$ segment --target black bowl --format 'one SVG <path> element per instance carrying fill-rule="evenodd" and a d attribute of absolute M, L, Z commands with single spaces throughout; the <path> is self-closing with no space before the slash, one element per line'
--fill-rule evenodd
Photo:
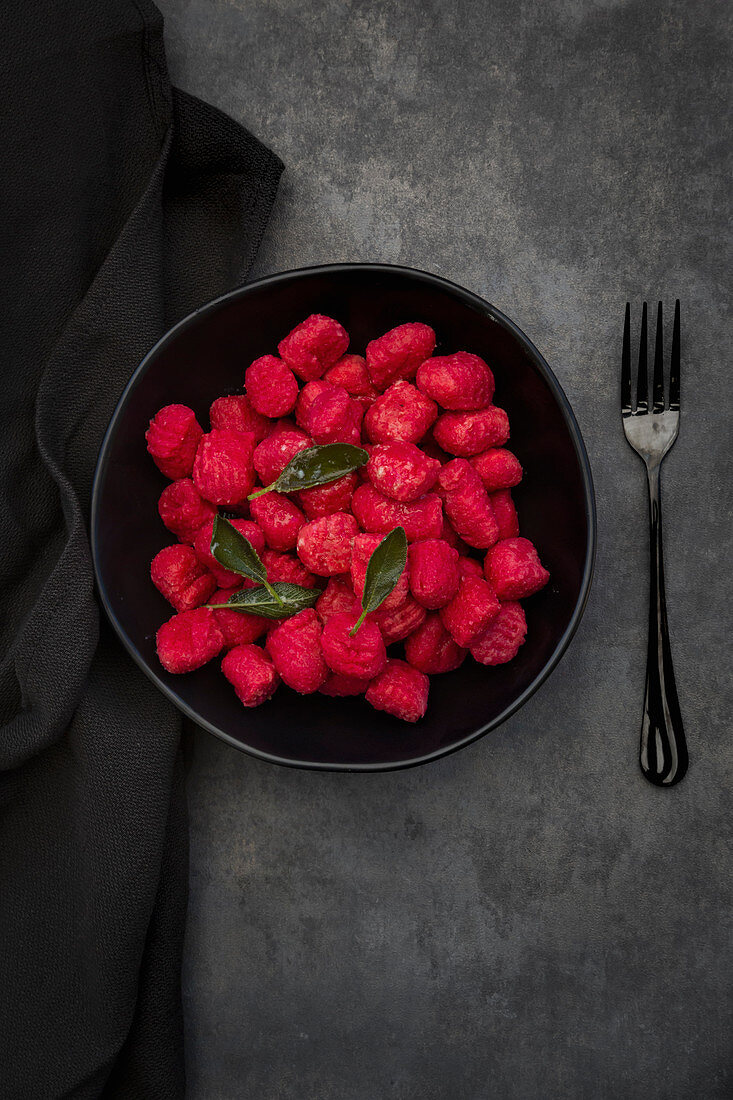
<path fill-rule="evenodd" d="M 508 318 L 477 296 L 432 274 L 390 265 L 340 264 L 288 272 L 260 280 L 209 303 L 176 325 L 146 356 L 123 393 L 102 444 L 95 477 L 92 507 L 92 545 L 99 592 L 108 614 L 123 643 L 146 674 L 189 717 L 235 747 L 272 762 L 306 768 L 350 770 L 390 769 L 426 762 L 464 746 L 500 724 L 530 696 L 555 667 L 578 625 L 589 592 L 595 548 L 595 506 L 589 462 L 578 426 L 558 381 L 531 342 Z M 438 354 L 465 348 L 486 358 L 496 375 L 496 402 L 508 411 L 512 428 L 511 446 L 525 468 L 525 479 L 515 492 L 522 532 L 535 543 L 552 578 L 548 587 L 525 603 L 528 639 L 511 664 L 487 669 L 468 659 L 457 672 L 431 678 L 428 714 L 412 726 L 372 709 L 362 698 L 301 697 L 283 686 L 265 706 L 245 711 L 222 676 L 217 662 L 186 676 L 169 675 L 160 665 L 155 654 L 155 632 L 172 611 L 149 580 L 149 560 L 172 539 L 158 518 L 157 500 L 166 482 L 146 453 L 144 431 L 158 407 L 174 402 L 190 405 L 206 428 L 208 406 L 219 395 L 240 391 L 246 366 L 257 356 L 273 351 L 282 335 L 313 311 L 337 317 L 351 333 L 351 350 L 362 351 L 368 339 L 404 321 L 421 320 L 433 326 L 439 337 Z"/>

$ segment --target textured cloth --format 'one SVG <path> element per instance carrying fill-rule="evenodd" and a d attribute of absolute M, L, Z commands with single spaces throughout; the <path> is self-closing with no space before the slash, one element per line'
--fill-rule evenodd
<path fill-rule="evenodd" d="M 98 614 L 88 536 L 90 497 L 95 462 L 103 434 L 123 387 L 142 356 L 172 322 L 247 273 L 265 227 L 282 168 L 277 158 L 226 116 L 168 85 L 160 15 L 148 0 L 9 0 L 0 14 L 4 154 L 0 174 L 3 214 L 0 230 L 0 367 L 2 371 L 0 507 L 0 1096 L 28 1100 L 61 1096 L 170 1097 L 183 1095 L 180 968 L 187 885 L 186 828 L 178 714 L 139 672 Z"/>

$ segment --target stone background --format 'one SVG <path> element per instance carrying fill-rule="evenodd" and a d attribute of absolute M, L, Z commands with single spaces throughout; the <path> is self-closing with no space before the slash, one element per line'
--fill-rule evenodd
<path fill-rule="evenodd" d="M 725 1 L 437 0 L 161 0 L 173 80 L 233 115 L 274 148 L 288 168 L 255 274 L 338 260 L 390 261 L 434 270 L 483 295 L 516 320 L 549 360 L 573 403 L 588 445 L 596 482 L 600 537 L 595 584 L 579 634 L 549 683 L 503 728 L 456 756 L 415 771 L 372 775 L 316 774 L 278 769 L 237 753 L 203 733 L 196 736 L 189 783 L 192 842 L 191 895 L 185 981 L 190 1096 L 196 1100 L 249 1097 L 259 1100 L 542 1100 L 555 1097 L 663 1100 L 713 1100 L 733 1095 L 730 677 L 731 588 L 730 347 L 727 337 L 730 147 L 724 119 L 731 38 L 730 7 Z M 636 763 L 645 656 L 647 540 L 643 468 L 624 442 L 616 406 L 623 303 L 678 297 L 683 309 L 683 427 L 664 470 L 669 616 L 692 767 L 680 788 L 661 792 L 644 782 Z"/>

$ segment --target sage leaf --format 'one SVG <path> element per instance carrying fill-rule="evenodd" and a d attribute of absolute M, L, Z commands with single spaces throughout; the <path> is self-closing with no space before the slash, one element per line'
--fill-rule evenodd
<path fill-rule="evenodd" d="M 349 634 L 355 635 L 368 613 L 377 609 L 395 588 L 405 568 L 407 557 L 407 541 L 405 531 L 402 527 L 397 527 L 388 533 L 375 549 L 370 558 L 367 567 L 362 598 L 362 613 Z"/>
<path fill-rule="evenodd" d="M 210 549 L 213 556 L 222 566 L 263 586 L 279 603 L 279 598 L 267 579 L 266 569 L 249 540 L 236 529 L 231 522 L 218 514 L 214 520 Z"/>
<path fill-rule="evenodd" d="M 209 607 L 243 611 L 255 615 L 275 620 L 288 618 L 314 605 L 321 594 L 321 589 L 304 587 L 288 582 L 274 582 L 271 586 L 274 595 L 263 586 L 243 590 L 232 595 L 225 604 L 210 604 Z"/>
<path fill-rule="evenodd" d="M 210 550 L 215 559 L 224 567 L 263 585 L 267 578 L 265 567 L 248 539 L 237 530 L 229 520 L 218 514 L 214 520 Z"/>
<path fill-rule="evenodd" d="M 276 480 L 268 486 L 251 493 L 248 499 L 253 499 L 271 491 L 286 493 L 327 484 L 347 475 L 369 462 L 369 454 L 365 449 L 349 444 L 339 443 L 312 446 L 297 453 L 290 461 Z"/>

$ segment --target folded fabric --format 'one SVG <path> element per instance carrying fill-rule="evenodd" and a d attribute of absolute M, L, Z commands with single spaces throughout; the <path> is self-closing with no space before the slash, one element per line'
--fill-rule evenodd
<path fill-rule="evenodd" d="M 161 17 L 149 0 L 68 0 L 55 6 L 41 0 L 11 0 L 0 15 L 4 57 L 0 96 L 7 109 L 0 186 L 3 197 L 0 341 L 2 372 L 0 518 L 0 1096 L 10 1097 L 179 1096 L 183 1093 L 180 968 L 187 885 L 187 847 L 178 715 L 136 668 L 99 616 L 87 532 L 91 484 L 103 432 L 125 383 L 147 349 L 181 315 L 242 279 L 254 257 L 274 199 L 283 165 L 257 140 L 220 112 L 171 87 L 166 74 Z"/>

